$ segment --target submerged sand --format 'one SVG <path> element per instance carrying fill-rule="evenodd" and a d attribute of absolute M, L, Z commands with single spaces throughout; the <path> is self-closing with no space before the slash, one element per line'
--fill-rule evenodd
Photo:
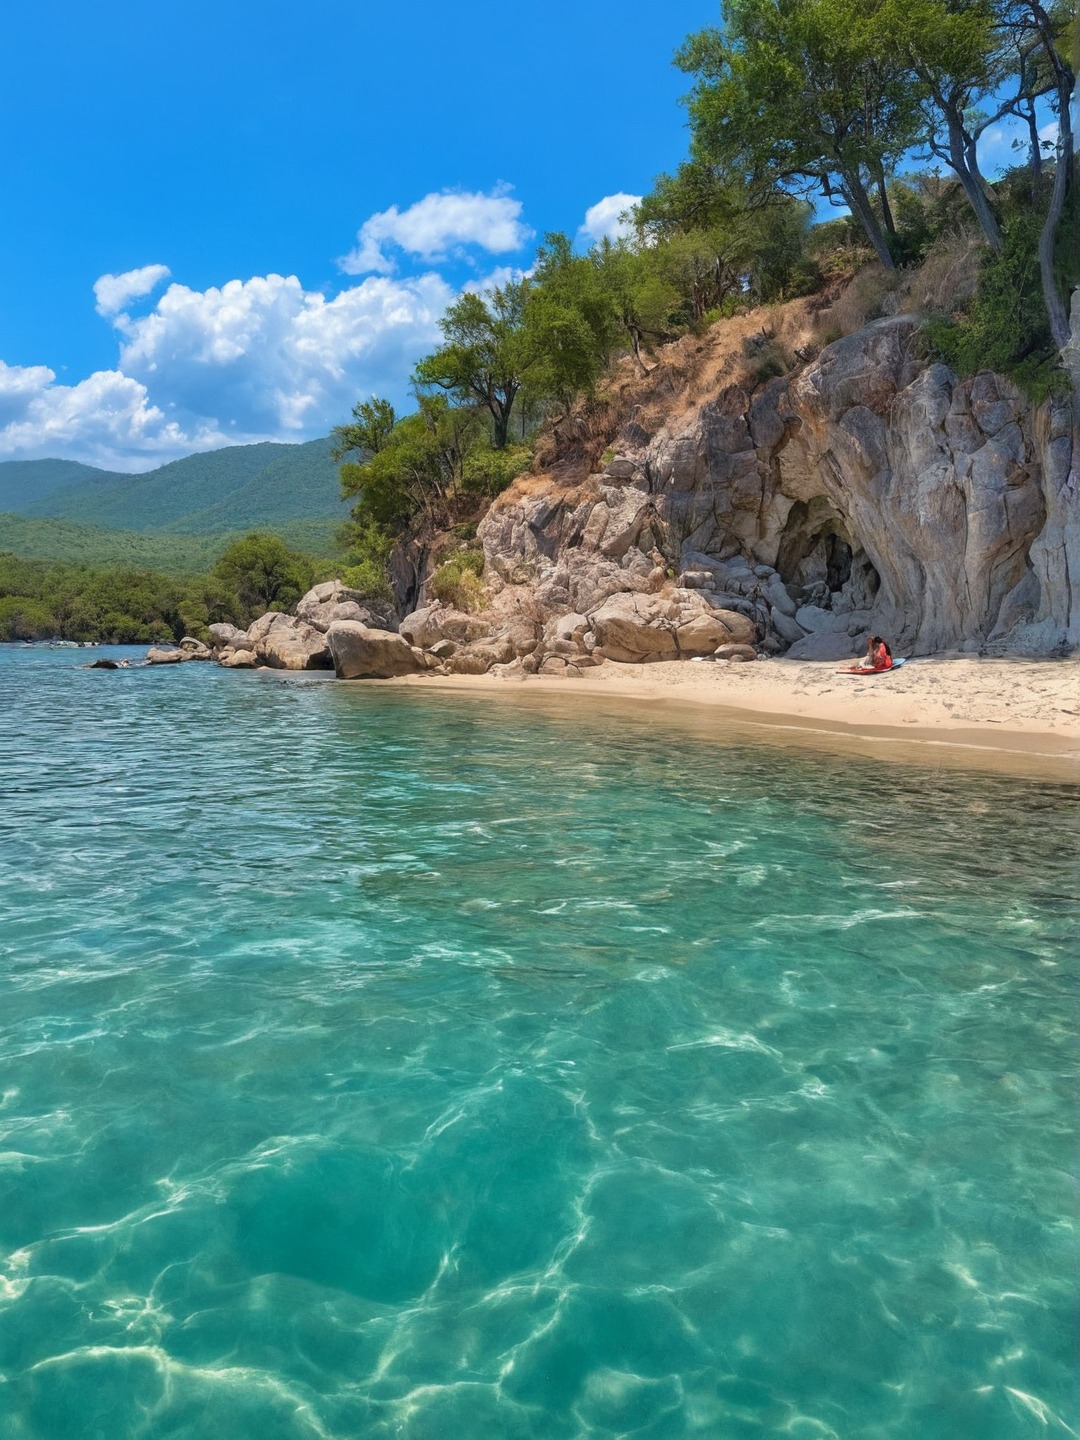
<path fill-rule="evenodd" d="M 901 669 L 878 676 L 864 677 L 838 673 L 837 664 L 776 660 L 724 665 L 689 661 L 636 665 L 606 663 L 585 672 L 580 680 L 541 676 L 512 679 L 489 676 L 409 677 L 392 683 L 486 695 L 549 697 L 572 705 L 596 696 L 640 713 L 643 705 L 667 713 L 698 711 L 694 729 L 750 725 L 783 733 L 787 741 L 825 735 L 870 744 L 889 759 L 928 758 L 931 745 L 939 758 L 1077 776 L 1080 772 L 1080 662 L 934 656 L 907 662 Z M 711 722 L 699 709 L 706 706 L 725 711 L 726 721 L 713 712 Z"/>

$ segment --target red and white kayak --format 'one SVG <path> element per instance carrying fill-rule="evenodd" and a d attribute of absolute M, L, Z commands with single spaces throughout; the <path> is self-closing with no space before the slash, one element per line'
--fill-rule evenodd
<path fill-rule="evenodd" d="M 869 676 L 888 673 L 901 667 L 905 662 L 904 658 L 893 659 L 891 665 L 868 668 L 858 666 L 844 667 L 835 673 Z"/>

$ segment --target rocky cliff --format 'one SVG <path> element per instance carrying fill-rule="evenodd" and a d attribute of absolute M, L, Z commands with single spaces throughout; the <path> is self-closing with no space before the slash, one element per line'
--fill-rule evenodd
<path fill-rule="evenodd" d="M 731 384 L 649 434 L 636 419 L 624 426 L 604 472 L 572 486 L 520 484 L 496 501 L 480 528 L 496 616 L 531 598 L 547 620 L 561 610 L 589 616 L 619 593 L 659 589 L 656 572 L 662 566 L 669 598 L 685 605 L 695 593 L 710 606 L 752 618 L 758 643 L 794 656 L 829 658 L 853 653 L 868 631 L 883 633 L 908 652 L 924 654 L 954 649 L 1053 655 L 1080 646 L 1080 512 L 1077 465 L 1080 447 L 1072 404 L 1058 399 L 1034 408 L 1011 384 L 989 373 L 961 382 L 947 367 L 920 359 L 914 317 L 895 315 L 825 347 L 812 362 L 755 392 Z"/>
<path fill-rule="evenodd" d="M 968 381 L 921 357 L 914 316 L 894 314 L 827 345 L 791 373 L 758 385 L 724 371 L 654 386 L 650 404 L 624 404 L 601 472 L 570 464 L 523 477 L 493 503 L 479 526 L 487 604 L 477 615 L 426 602 L 399 621 L 374 615 L 335 581 L 303 598 L 294 617 L 265 616 L 246 632 L 214 636 L 225 663 L 311 668 L 333 664 L 339 676 L 390 675 L 425 669 L 468 674 L 497 669 L 574 675 L 597 663 L 712 657 L 730 662 L 783 653 L 793 658 L 839 659 L 861 651 L 868 633 L 880 633 L 909 655 L 950 651 L 1060 655 L 1080 649 L 1080 438 L 1074 404 L 1065 398 L 1033 406 L 1012 384 L 988 372 Z"/>

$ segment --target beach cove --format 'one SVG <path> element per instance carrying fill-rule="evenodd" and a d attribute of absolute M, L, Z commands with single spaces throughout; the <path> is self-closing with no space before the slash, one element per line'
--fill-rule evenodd
<path fill-rule="evenodd" d="M 594 714 L 595 703 L 645 713 L 655 722 L 689 725 L 698 739 L 721 736 L 725 729 L 756 726 L 761 740 L 771 734 L 774 743 L 851 749 L 901 763 L 945 763 L 1053 775 L 1066 780 L 1080 776 L 1080 666 L 1074 661 L 1045 661 L 948 656 L 923 658 L 882 676 L 864 677 L 839 673 L 836 663 L 769 661 L 752 664 L 668 663 L 599 666 L 572 680 L 541 675 L 515 678 L 410 676 L 383 683 L 475 695 L 548 696 L 585 715 Z M 699 712 L 706 707 L 726 713 L 711 720 Z"/>

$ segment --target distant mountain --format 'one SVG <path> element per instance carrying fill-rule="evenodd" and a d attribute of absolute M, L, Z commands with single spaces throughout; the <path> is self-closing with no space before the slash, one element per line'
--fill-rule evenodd
<path fill-rule="evenodd" d="M 197 574 L 209 570 L 227 545 L 245 531 L 188 534 L 140 532 L 86 526 L 52 518 L 30 517 L 0 513 L 0 553 L 8 552 L 20 558 L 138 570 L 147 569 L 177 575 Z M 336 559 L 339 553 L 335 538 L 339 522 L 323 520 L 300 520 L 264 526 L 278 534 L 294 548 L 327 560 Z"/>
<path fill-rule="evenodd" d="M 341 522 L 348 508 L 340 498 L 337 468 L 330 457 L 331 441 L 327 438 L 296 445 L 268 442 L 195 454 L 141 475 L 116 474 L 73 462 L 54 460 L 0 462 L 0 510 L 31 517 L 50 517 L 97 528 L 185 534 L 215 534 L 264 527 L 277 529 L 292 522 L 314 520 Z"/>
<path fill-rule="evenodd" d="M 43 499 L 51 494 L 69 487 L 90 486 L 105 481 L 120 479 L 120 476 L 73 461 L 52 459 L 25 461 L 16 460 L 0 462 L 0 512 L 22 513 L 24 505 Z"/>

